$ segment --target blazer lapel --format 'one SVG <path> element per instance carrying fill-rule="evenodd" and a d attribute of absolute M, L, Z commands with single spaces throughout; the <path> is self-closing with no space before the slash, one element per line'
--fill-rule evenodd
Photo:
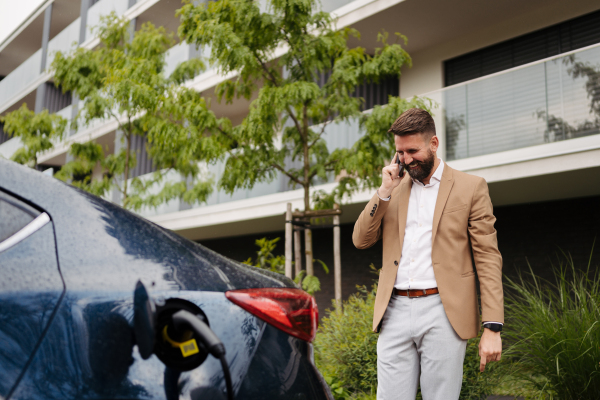
<path fill-rule="evenodd" d="M 442 178 L 440 182 L 440 188 L 438 194 L 434 211 L 432 230 L 432 246 L 435 241 L 436 234 L 440 219 L 450 193 L 453 186 L 454 181 L 452 169 L 445 163 Z"/>
<path fill-rule="evenodd" d="M 408 207 L 412 185 L 412 179 L 407 175 L 403 180 L 400 186 L 398 210 L 399 241 L 400 249 L 402 249 L 407 219 Z"/>

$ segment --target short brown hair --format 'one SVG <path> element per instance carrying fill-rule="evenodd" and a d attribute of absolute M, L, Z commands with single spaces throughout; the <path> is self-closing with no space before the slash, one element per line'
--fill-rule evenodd
<path fill-rule="evenodd" d="M 394 133 L 394 135 L 403 136 L 416 134 L 420 133 L 430 137 L 436 135 L 435 123 L 430 113 L 422 109 L 412 108 L 402 113 L 392 125 L 388 132 Z"/>

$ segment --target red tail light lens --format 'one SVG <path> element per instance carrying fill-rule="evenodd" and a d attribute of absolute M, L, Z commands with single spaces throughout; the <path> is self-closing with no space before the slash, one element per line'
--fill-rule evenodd
<path fill-rule="evenodd" d="M 229 291 L 225 293 L 226 297 L 235 304 L 272 325 L 291 335 L 311 343 L 316 333 L 318 321 L 318 310 L 314 298 L 307 293 L 299 289 L 289 288 L 258 288 Z"/>

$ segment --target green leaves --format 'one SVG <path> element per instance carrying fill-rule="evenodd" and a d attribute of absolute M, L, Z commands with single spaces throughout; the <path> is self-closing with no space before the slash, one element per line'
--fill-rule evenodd
<path fill-rule="evenodd" d="M 252 263 L 250 258 L 243 263 L 249 265 L 253 265 L 259 268 L 282 274 L 285 274 L 285 257 L 281 255 L 274 255 L 273 252 L 275 249 L 280 238 L 275 238 L 269 241 L 266 237 L 261 239 L 257 239 L 255 243 L 259 248 L 256 260 L 254 264 Z"/>
<path fill-rule="evenodd" d="M 550 282 L 534 275 L 532 271 L 519 276 L 515 279 L 507 279 L 507 292 L 506 304 L 507 326 L 511 327 L 502 333 L 509 345 L 504 355 L 511 363 L 506 366 L 505 374 L 511 376 L 512 380 L 524 393 L 513 393 L 517 395 L 533 394 L 538 398 L 583 399 L 596 398 L 600 390 L 600 276 L 593 268 L 590 254 L 590 263 L 586 266 L 576 266 L 569 255 L 565 254 L 559 260 L 558 266 L 553 266 L 555 281 Z"/>
<path fill-rule="evenodd" d="M 164 76 L 166 51 L 176 43 L 163 27 L 156 27 L 150 23 L 143 24 L 133 37 L 129 37 L 129 21 L 113 13 L 101 19 L 101 25 L 95 29 L 102 44 L 93 50 L 79 48 L 67 55 L 58 52 L 52 64 L 56 81 L 65 90 L 75 91 L 84 103 L 77 118 L 86 125 L 97 119 L 115 121 L 118 127 L 116 150 L 111 155 L 96 144 L 73 145 L 70 152 L 74 159 L 65 165 L 58 177 L 93 193 L 106 196 L 110 190 L 119 191 L 123 206 L 136 210 L 146 207 L 156 207 L 175 198 L 190 204 L 205 201 L 213 189 L 215 183 L 206 171 L 205 164 L 216 161 L 235 144 L 231 131 L 231 123 L 225 119 L 218 119 L 210 110 L 201 94 L 183 85 L 206 68 L 204 62 L 196 58 L 183 62 L 176 67 L 169 77 Z M 152 175 L 131 178 L 132 172 L 136 165 L 136 149 L 131 144 L 140 136 L 156 172 Z"/>
<path fill-rule="evenodd" d="M 394 98 L 386 111 L 375 110 L 370 116 L 361 115 L 364 100 L 354 95 L 356 87 L 367 81 L 376 82 L 383 77 L 400 74 L 401 67 L 411 64 L 410 57 L 399 43 L 388 44 L 387 34 L 380 34 L 381 47 L 370 55 L 361 47 L 349 48 L 346 40 L 351 36 L 359 36 L 358 32 L 349 28 L 338 30 L 329 13 L 318 12 L 318 3 L 313 0 L 271 0 L 261 9 L 258 2 L 242 0 L 223 0 L 195 6 L 189 1 L 178 13 L 181 19 L 180 36 L 199 46 L 210 46 L 212 50 L 210 61 L 221 73 L 237 72 L 237 77 L 219 84 L 215 91 L 219 99 L 229 103 L 240 97 L 248 99 L 257 94 L 241 124 L 231 131 L 235 149 L 229 156 L 220 186 L 230 193 L 237 188 L 249 188 L 260 182 L 269 181 L 281 174 L 287 177 L 293 186 L 301 186 L 305 192 L 305 209 L 310 209 L 309 188 L 344 173 L 334 197 L 338 200 L 365 186 L 372 186 L 379 179 L 384 160 L 389 160 L 393 151 L 393 136 L 386 131 L 399 113 L 410 106 L 428 107 L 420 100 L 405 101 Z M 330 123 L 351 123 L 359 118 L 366 133 L 353 149 L 329 149 L 324 141 Z"/>
<path fill-rule="evenodd" d="M 9 136 L 20 138 L 23 146 L 16 151 L 11 158 L 14 161 L 28 166 L 33 168 L 37 166 L 37 161 L 39 154 L 52 148 L 55 142 L 63 138 L 67 124 L 67 120 L 58 115 L 50 114 L 45 110 L 37 114 L 33 111 L 29 110 L 25 102 L 20 108 L 12 112 L 8 113 L 4 117 L 0 117 L 0 122 L 4 123 L 4 130 Z"/>
<path fill-rule="evenodd" d="M 371 332 L 372 317 L 376 290 L 376 284 L 370 291 L 363 287 L 357 287 L 358 293 L 351 295 L 348 300 L 344 302 L 342 311 L 338 312 L 334 309 L 328 312 L 323 318 L 314 344 L 316 365 L 323 374 L 329 378 L 332 383 L 337 383 L 337 393 L 333 395 L 338 399 L 348 398 L 349 394 L 370 393 L 375 393 L 377 385 L 377 360 L 376 347 L 378 335 Z"/>

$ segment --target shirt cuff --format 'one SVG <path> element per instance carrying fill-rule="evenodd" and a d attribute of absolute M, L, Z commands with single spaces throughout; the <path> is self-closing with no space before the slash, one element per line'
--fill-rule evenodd
<path fill-rule="evenodd" d="M 377 196 L 378 196 L 380 200 L 385 201 L 389 201 L 391 198 L 391 194 L 389 197 L 385 198 L 382 198 L 379 194 L 377 189 L 376 193 L 377 191 Z"/>

